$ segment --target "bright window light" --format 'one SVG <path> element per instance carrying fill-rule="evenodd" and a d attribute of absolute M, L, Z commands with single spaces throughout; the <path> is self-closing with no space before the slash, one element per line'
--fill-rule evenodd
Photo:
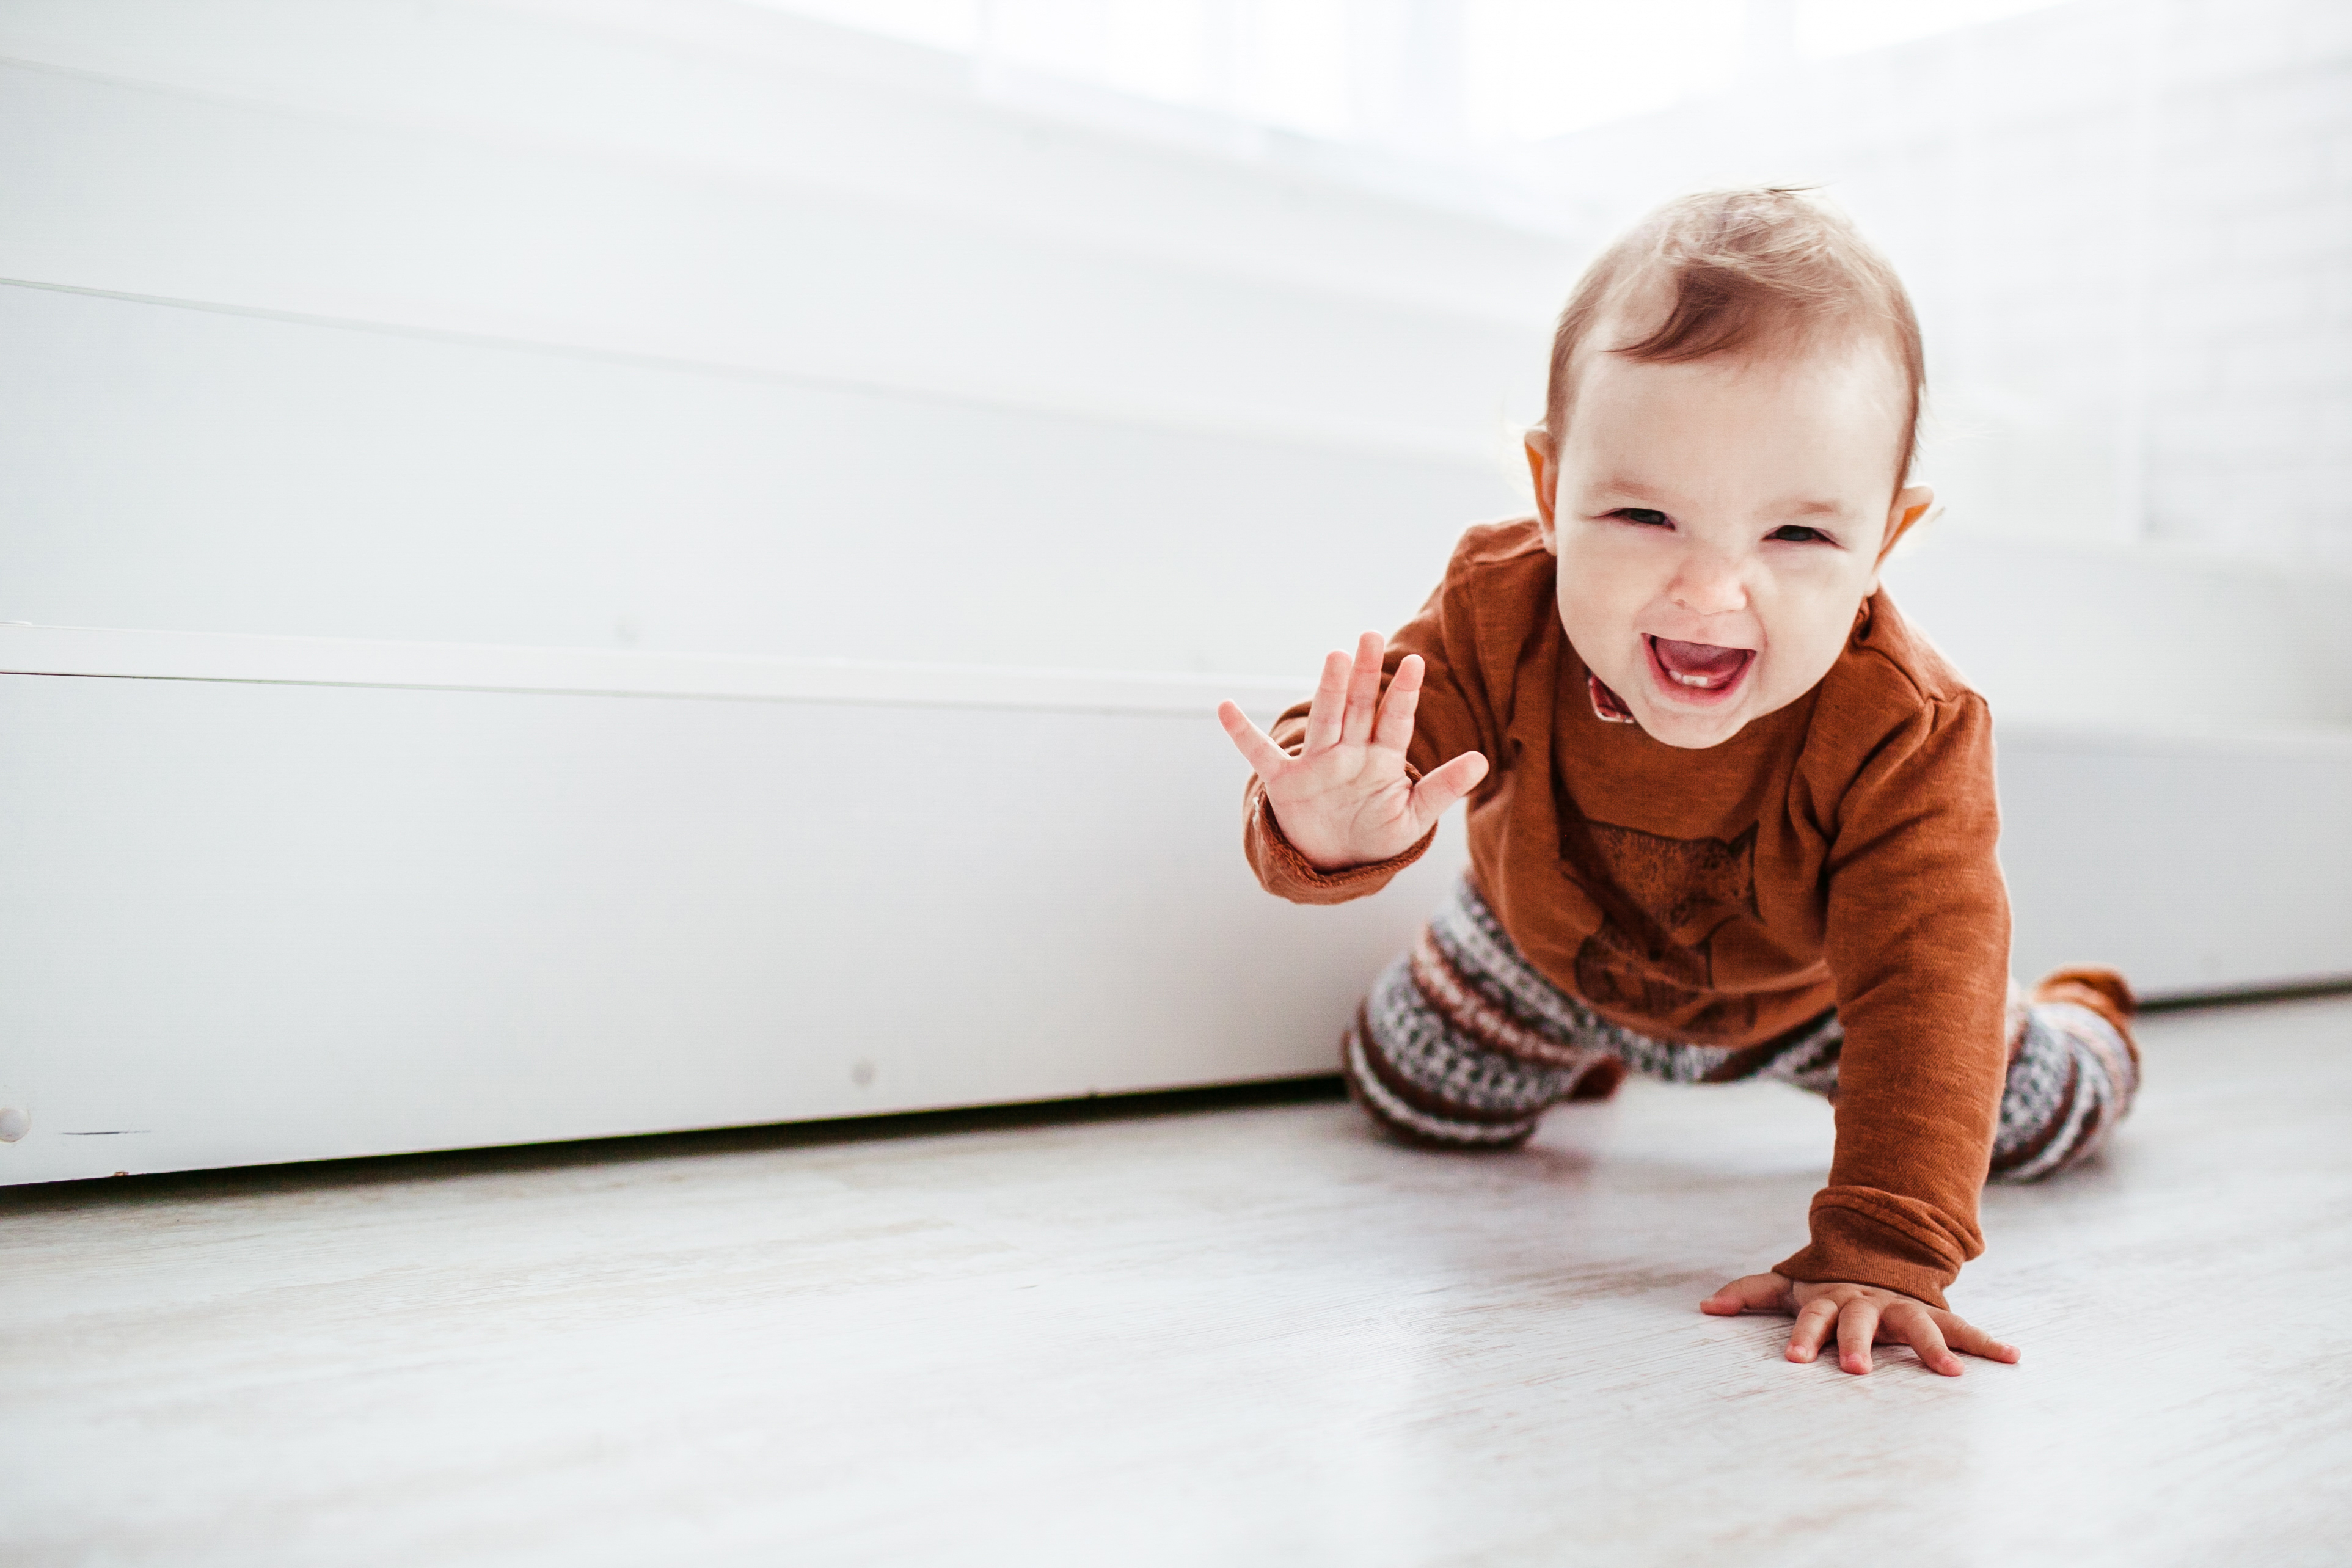
<path fill-rule="evenodd" d="M 762 0 L 772 8 L 826 22 L 950 50 L 971 52 L 980 45 L 985 0 Z"/>
<path fill-rule="evenodd" d="M 1830 57 L 1888 47 L 2049 7 L 2057 0 L 1799 0 L 1795 11 L 1797 52 L 1810 57 Z"/>
<path fill-rule="evenodd" d="M 1172 4 L 1163 0 L 1112 0 L 1104 5 L 1102 79 L 1109 86 L 1147 97 L 1178 103 L 1218 103 L 1230 98 L 1236 45 L 1231 18 L 1199 4 Z"/>
<path fill-rule="evenodd" d="M 1792 57 L 1827 58 L 1885 47 L 2046 7 L 2063 0 L 762 0 L 774 8 L 1155 99 L 1186 105 L 1339 141 L 1374 141 L 1438 152 L 1465 141 L 1490 143 L 1545 138 L 1667 108 L 1725 89 L 1745 71 L 1772 68 Z"/>
<path fill-rule="evenodd" d="M 1236 109 L 1248 117 L 1335 139 L 1346 139 L 1355 130 L 1350 103 L 1349 8 L 1345 0 L 1261 0 L 1241 9 Z"/>
<path fill-rule="evenodd" d="M 1742 0 L 1656 0 L 1635 5 L 1618 0 L 1472 0 L 1467 12 L 1465 98 L 1472 135 L 1482 141 L 1543 138 L 1656 110 L 1720 89 L 1732 79 L 1742 56 L 1747 6 Z"/>

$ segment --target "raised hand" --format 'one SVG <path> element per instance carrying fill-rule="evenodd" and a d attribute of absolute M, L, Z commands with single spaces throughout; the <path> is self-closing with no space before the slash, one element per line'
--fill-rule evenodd
<path fill-rule="evenodd" d="M 1260 778 L 1283 832 L 1309 862 L 1327 873 L 1391 859 L 1416 843 L 1447 810 L 1486 777 L 1488 762 L 1476 751 L 1458 755 L 1414 783 L 1405 767 L 1425 666 L 1418 654 L 1405 656 L 1381 697 L 1383 638 L 1366 632 L 1352 661 L 1341 651 L 1328 653 L 1308 712 L 1304 747 L 1295 758 L 1277 745 L 1232 702 L 1222 703 L 1217 714 L 1226 732 Z"/>
<path fill-rule="evenodd" d="M 1811 1362 L 1834 1334 L 1842 1370 L 1864 1375 L 1873 1369 L 1873 1343 L 1906 1343 L 1923 1365 L 1944 1375 L 1959 1376 L 1963 1366 L 1956 1351 L 2002 1363 L 2016 1364 L 2021 1354 L 1949 1312 L 1882 1288 L 1849 1283 L 1793 1281 L 1774 1272 L 1734 1280 L 1700 1304 L 1704 1312 L 1730 1316 L 1745 1312 L 1794 1313 L 1796 1321 L 1784 1355 L 1791 1362 Z"/>

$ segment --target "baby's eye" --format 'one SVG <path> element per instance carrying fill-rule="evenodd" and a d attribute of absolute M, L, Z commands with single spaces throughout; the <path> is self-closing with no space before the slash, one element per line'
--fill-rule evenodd
<path fill-rule="evenodd" d="M 1633 507 L 1617 508 L 1611 515 L 1636 524 L 1646 526 L 1666 526 L 1670 521 L 1664 513 L 1654 509 Z"/>
<path fill-rule="evenodd" d="M 1769 539 L 1785 542 L 1800 542 L 1828 541 L 1829 537 L 1819 530 L 1805 525 L 1784 525 L 1767 536 Z"/>

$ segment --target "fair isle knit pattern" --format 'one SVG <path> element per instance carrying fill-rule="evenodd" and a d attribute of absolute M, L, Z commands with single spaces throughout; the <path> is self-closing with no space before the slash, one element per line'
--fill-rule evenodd
<path fill-rule="evenodd" d="M 1608 1021 L 1537 971 L 1518 952 L 1466 877 L 1430 921 L 1413 947 L 1381 970 L 1343 1040 L 1343 1069 L 1352 1093 L 1377 1123 L 1409 1141 L 1460 1148 L 1508 1148 L 1526 1141 L 1547 1108 L 1570 1100 L 1606 1098 L 1627 1070 L 1680 1084 L 1770 1078 L 1834 1098 L 1843 1033 L 1833 1010 L 1756 1047 L 1732 1048 L 1655 1040 Z M 2138 1077 L 2130 1051 L 2105 1021 L 2083 1006 L 2055 1002 L 2025 1005 L 2002 1104 L 1993 1162 L 1994 1179 L 2026 1182 L 2051 1174 L 2095 1152 L 2127 1108 Z"/>
<path fill-rule="evenodd" d="M 2052 1001 L 2028 1005 L 2008 1072 L 1991 1162 L 1991 1179 L 2015 1183 L 2036 1181 L 2096 1153 L 2129 1108 L 2139 1083 L 2137 1061 L 2111 1025 L 2090 1009 L 2074 1003 Z"/>

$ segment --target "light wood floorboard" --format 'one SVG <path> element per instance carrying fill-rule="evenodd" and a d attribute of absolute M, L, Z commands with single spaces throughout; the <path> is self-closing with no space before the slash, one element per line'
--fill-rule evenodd
<path fill-rule="evenodd" d="M 1827 1109 L 1777 1084 L 1685 1090 L 1633 1082 L 1614 1105 L 1563 1109 L 1518 1155 L 1436 1156 L 1383 1144 L 1337 1102 L 861 1138 L 772 1134 L 98 1183 L 0 1193 L 0 1562 L 11 1564 L 1195 1563 L 2322 1563 L 2352 1557 L 2352 999 L 2168 1015 L 2146 1024 L 2151 1084 L 2106 1159 L 2046 1186 L 1989 1195 L 1990 1255 L 1969 1270 L 1954 1303 L 2026 1348 L 2023 1364 L 1937 1379 L 1895 1351 L 1866 1379 L 1782 1361 L 1780 1320 L 1703 1318 L 1701 1294 L 1793 1249 L 1831 1145 Z"/>

